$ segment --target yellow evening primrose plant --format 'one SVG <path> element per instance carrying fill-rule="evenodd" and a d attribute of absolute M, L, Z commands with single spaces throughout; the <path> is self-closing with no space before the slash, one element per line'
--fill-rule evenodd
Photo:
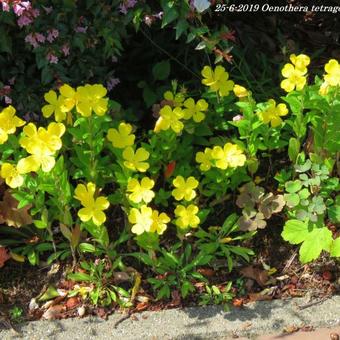
<path fill-rule="evenodd" d="M 307 81 L 306 74 L 307 76 L 307 66 L 309 65 L 310 61 L 309 57 L 305 55 L 298 55 L 300 56 L 291 55 L 290 57 L 292 64 L 289 63 L 285 64 L 281 72 L 285 79 L 281 82 L 281 86 L 286 92 L 290 92 L 294 90 L 294 89 L 298 90 L 302 90 L 305 85 Z"/>
<path fill-rule="evenodd" d="M 245 98 L 248 97 L 249 93 L 247 89 L 245 87 L 235 84 L 233 88 L 233 93 L 234 91 L 235 96 L 241 99 L 241 98 Z"/>
<path fill-rule="evenodd" d="M 45 172 L 49 172 L 54 167 L 55 163 L 54 154 L 63 147 L 61 137 L 65 131 L 65 126 L 61 123 L 56 123 L 54 122 L 49 124 L 48 128 L 46 129 L 42 127 L 37 128 L 33 123 L 30 123 L 23 128 L 24 136 L 19 141 L 20 145 L 31 155 L 25 158 L 20 159 L 17 165 L 17 168 L 20 173 L 27 173 L 32 171 L 36 172 L 40 167 Z"/>
<path fill-rule="evenodd" d="M 60 95 L 58 96 L 56 92 L 52 90 L 51 90 L 45 94 L 44 97 L 45 100 L 48 104 L 42 107 L 42 111 L 43 115 L 45 118 L 49 118 L 54 112 L 55 118 L 56 122 L 61 122 L 65 120 L 66 118 L 66 113 L 67 111 L 64 106 L 64 97 Z"/>
<path fill-rule="evenodd" d="M 148 160 L 150 153 L 143 148 L 138 148 L 135 152 L 134 149 L 130 146 L 125 148 L 123 152 L 124 166 L 129 169 L 134 171 L 145 172 L 149 168 L 149 164 L 144 161 Z"/>
<path fill-rule="evenodd" d="M 10 105 L 2 110 L 0 113 L 0 144 L 4 144 L 8 139 L 8 135 L 10 134 L 14 134 L 16 132 L 16 128 L 25 125 L 25 121 L 16 116 L 16 111 L 14 107 Z"/>
<path fill-rule="evenodd" d="M 199 210 L 197 206 L 192 204 L 190 204 L 190 205 L 186 207 L 182 205 L 177 205 L 177 206 L 174 212 L 176 217 L 175 223 L 179 228 L 183 229 L 187 229 L 188 227 L 197 228 L 200 222 L 200 220 L 197 214 Z"/>
<path fill-rule="evenodd" d="M 6 183 L 9 187 L 14 188 L 20 187 L 23 183 L 24 182 L 24 178 L 20 172 L 18 170 L 16 166 L 9 163 L 4 163 L 1 165 L 1 169 L 0 174 L 2 178 L 4 178 Z"/>
<path fill-rule="evenodd" d="M 78 100 L 77 98 L 77 94 L 76 90 L 69 85 L 67 84 L 63 84 L 59 89 L 60 94 L 63 96 L 63 102 L 61 107 L 62 111 L 67 112 L 71 111 L 76 105 Z"/>
<path fill-rule="evenodd" d="M 162 235 L 167 228 L 167 224 L 171 221 L 170 220 L 169 216 L 165 213 L 164 212 L 160 213 L 156 210 L 153 210 L 152 213 L 152 224 L 150 228 L 150 232 L 152 232 Z"/>
<path fill-rule="evenodd" d="M 78 100 L 76 105 L 78 113 L 85 117 L 91 116 L 92 112 L 99 116 L 103 116 L 107 112 L 108 106 L 108 99 L 103 97 L 105 97 L 107 93 L 106 88 L 100 84 L 96 84 L 92 85 L 86 84 L 88 85 L 77 87 L 77 98 Z"/>
<path fill-rule="evenodd" d="M 211 163 L 212 157 L 212 149 L 210 148 L 205 148 L 204 152 L 200 152 L 202 151 L 196 153 L 196 157 L 195 158 L 197 163 L 201 163 L 199 167 L 201 171 L 209 171 L 212 166 L 212 161 Z"/>
<path fill-rule="evenodd" d="M 202 80 L 202 84 L 206 85 L 207 86 L 213 91 L 218 92 L 221 97 L 226 96 L 232 91 L 234 86 L 234 82 L 230 80 L 229 79 L 229 75 L 226 71 L 224 67 L 220 65 L 217 65 L 214 70 L 209 66 L 204 66 L 204 67 L 201 73 L 204 79 Z"/>
<path fill-rule="evenodd" d="M 268 102 L 268 106 L 266 110 L 259 112 L 258 115 L 262 121 L 266 124 L 270 123 L 273 128 L 277 127 L 281 125 L 282 121 L 281 117 L 287 115 L 288 113 L 288 109 L 286 105 L 282 103 L 277 105 L 274 99 L 270 99 Z"/>
<path fill-rule="evenodd" d="M 325 81 L 331 86 L 336 86 L 340 85 L 340 66 L 337 60 L 333 59 L 332 59 L 328 61 L 328 62 L 324 67 L 326 73 L 324 76 Z"/>
<path fill-rule="evenodd" d="M 190 201 L 196 197 L 196 193 L 194 189 L 198 188 L 199 182 L 192 176 L 191 176 L 186 180 L 181 176 L 177 176 L 172 182 L 175 188 L 177 188 L 172 191 L 172 196 L 178 201 L 184 199 L 187 201 Z"/>
<path fill-rule="evenodd" d="M 216 167 L 224 170 L 228 168 L 232 168 L 239 167 L 244 165 L 246 161 L 246 157 L 243 153 L 243 151 L 238 145 L 230 143 L 226 143 L 223 148 L 219 146 L 214 146 L 212 150 L 211 155 L 215 163 Z"/>
<path fill-rule="evenodd" d="M 160 116 L 156 122 L 154 130 L 154 132 L 158 132 L 162 130 L 167 130 L 171 128 L 174 132 L 179 133 L 183 130 L 184 126 L 183 122 L 181 120 L 184 116 L 183 110 L 179 107 L 175 107 L 173 110 L 169 105 L 165 105 L 160 111 L 159 114 Z"/>
<path fill-rule="evenodd" d="M 182 93 L 178 93 L 174 95 L 171 91 L 166 91 L 163 96 L 164 99 L 172 102 L 174 107 L 181 107 L 184 101 L 185 97 Z"/>
<path fill-rule="evenodd" d="M 96 189 L 96 185 L 90 181 L 86 186 L 83 184 L 78 184 L 76 188 L 74 197 L 81 202 L 83 207 L 78 211 L 78 215 L 81 221 L 86 222 L 90 221 L 92 219 L 93 223 L 98 226 L 102 225 L 106 220 L 106 216 L 104 212 L 109 206 L 109 202 L 105 196 L 101 196 L 94 198 L 95 193 Z"/>
<path fill-rule="evenodd" d="M 154 222 L 153 217 L 153 213 L 152 208 L 145 206 L 147 205 L 143 205 L 139 208 L 141 209 L 133 208 L 131 209 L 128 218 L 129 221 L 132 225 L 131 231 L 135 234 L 140 235 L 144 233 L 145 232 L 150 232 L 151 230 L 152 225 Z"/>
<path fill-rule="evenodd" d="M 129 200 L 135 203 L 139 203 L 143 201 L 147 203 L 151 202 L 155 195 L 154 191 L 150 190 L 154 187 L 154 181 L 147 177 L 143 177 L 141 181 L 137 181 L 139 180 L 134 178 L 129 179 L 127 186 L 127 190 L 130 194 L 128 196 Z"/>
<path fill-rule="evenodd" d="M 184 108 L 183 109 L 183 118 L 187 120 L 191 118 L 195 121 L 194 122 L 198 123 L 204 120 L 205 118 L 205 114 L 204 112 L 208 110 L 208 103 L 203 99 L 198 100 L 195 104 L 195 102 L 193 98 L 188 98 L 183 104 Z"/>
<path fill-rule="evenodd" d="M 113 147 L 118 148 L 126 148 L 127 146 L 131 146 L 133 145 L 135 140 L 135 136 L 132 132 L 132 125 L 131 125 L 127 123 L 121 122 L 118 127 L 118 129 L 110 128 L 108 131 L 107 136 L 108 140 L 112 142 Z"/>

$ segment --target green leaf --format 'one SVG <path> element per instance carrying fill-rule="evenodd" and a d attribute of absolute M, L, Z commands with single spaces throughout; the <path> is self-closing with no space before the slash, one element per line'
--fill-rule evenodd
<path fill-rule="evenodd" d="M 84 252 L 92 253 L 96 251 L 96 249 L 94 245 L 87 243 L 80 243 L 78 247 L 80 252 L 86 253 Z"/>
<path fill-rule="evenodd" d="M 180 19 L 182 20 L 179 20 L 176 26 L 176 38 L 174 39 L 178 40 L 182 34 L 186 31 L 189 26 L 189 25 L 185 19 Z"/>
<path fill-rule="evenodd" d="M 335 223 L 340 223 L 340 206 L 338 205 L 334 205 L 328 208 L 328 215 L 332 222 Z"/>
<path fill-rule="evenodd" d="M 194 288 L 192 284 L 188 281 L 184 281 L 181 287 L 181 294 L 183 298 L 186 298 L 189 292 L 193 290 Z"/>
<path fill-rule="evenodd" d="M 42 84 L 46 85 L 46 84 L 50 83 L 53 79 L 53 73 L 51 69 L 52 68 L 48 66 L 44 66 L 41 72 L 41 80 Z"/>
<path fill-rule="evenodd" d="M 300 260 L 303 264 L 314 260 L 318 258 L 322 250 L 329 251 L 331 247 L 333 239 L 332 238 L 332 232 L 328 228 L 324 227 L 322 228 L 316 228 L 312 230 L 306 238 L 301 247 L 299 252 L 300 254 Z"/>
<path fill-rule="evenodd" d="M 302 188 L 302 184 L 300 180 L 297 180 L 293 181 L 289 181 L 285 184 L 285 188 L 288 193 L 295 193 L 301 189 Z"/>
<path fill-rule="evenodd" d="M 76 281 L 88 281 L 88 282 L 92 281 L 92 277 L 89 275 L 85 273 L 81 273 L 80 272 L 76 273 L 71 273 L 67 275 L 67 278 Z"/>
<path fill-rule="evenodd" d="M 152 72 L 155 79 L 158 80 L 164 80 L 168 78 L 170 73 L 170 63 L 168 60 L 164 60 L 154 65 L 153 69 L 152 67 Z"/>
<path fill-rule="evenodd" d="M 293 162 L 295 162 L 300 150 L 300 143 L 298 139 L 296 138 L 290 138 L 289 143 L 288 151 L 289 159 Z"/>
<path fill-rule="evenodd" d="M 333 257 L 340 257 L 340 237 L 339 237 L 332 241 L 332 243 L 330 249 L 330 255 Z"/>
<path fill-rule="evenodd" d="M 38 301 L 47 301 L 59 296 L 59 294 L 56 288 L 52 285 L 51 284 L 43 294 L 41 297 L 39 297 Z"/>
<path fill-rule="evenodd" d="M 303 222 L 298 220 L 293 219 L 287 221 L 284 226 L 283 231 L 281 234 L 284 240 L 289 242 L 292 244 L 298 244 L 302 242 L 306 239 L 310 232 L 308 227 L 308 223 Z"/>
<path fill-rule="evenodd" d="M 287 206 L 291 208 L 297 206 L 300 202 L 300 196 L 296 193 L 293 193 L 289 194 L 284 194 L 284 199 L 286 202 Z"/>
<path fill-rule="evenodd" d="M 169 7 L 164 9 L 164 13 L 162 23 L 161 28 L 163 28 L 170 23 L 176 19 L 177 19 L 179 14 L 178 14 L 177 10 L 173 7 L 169 8 Z"/>

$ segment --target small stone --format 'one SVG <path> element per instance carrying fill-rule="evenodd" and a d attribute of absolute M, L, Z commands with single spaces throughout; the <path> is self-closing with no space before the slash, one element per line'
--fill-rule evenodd
<path fill-rule="evenodd" d="M 83 317 L 85 314 L 86 310 L 84 306 L 80 306 L 77 310 L 79 317 Z"/>

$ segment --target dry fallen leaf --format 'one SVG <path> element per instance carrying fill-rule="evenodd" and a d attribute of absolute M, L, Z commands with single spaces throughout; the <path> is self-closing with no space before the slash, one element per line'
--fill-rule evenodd
<path fill-rule="evenodd" d="M 76 307 L 80 304 L 79 298 L 77 297 L 69 297 L 71 298 L 67 299 L 66 304 L 65 304 L 68 310 L 71 309 L 75 308 Z"/>
<path fill-rule="evenodd" d="M 264 295 L 260 293 L 250 293 L 248 294 L 249 296 L 250 301 L 265 301 L 272 300 L 273 297 L 268 295 Z"/>
<path fill-rule="evenodd" d="M 65 307 L 61 305 L 54 305 L 52 306 L 51 306 L 43 313 L 42 318 L 48 320 L 50 320 L 62 318 L 63 312 L 65 311 Z"/>
<path fill-rule="evenodd" d="M 8 254 L 8 253 L 6 249 L 7 248 L 1 247 L 0 248 L 0 268 L 3 267 L 6 261 L 12 257 Z"/>
<path fill-rule="evenodd" d="M 6 190 L 3 196 L 3 200 L 0 203 L 0 223 L 5 223 L 9 226 L 20 227 L 23 225 L 32 224 L 32 219 L 28 212 L 32 205 L 28 205 L 23 208 L 18 209 L 18 202 L 12 195 L 10 190 Z"/>
<path fill-rule="evenodd" d="M 240 272 L 242 275 L 248 278 L 254 279 L 260 286 L 265 286 L 268 280 L 268 275 L 267 271 L 251 266 L 248 266 L 241 269 Z"/>

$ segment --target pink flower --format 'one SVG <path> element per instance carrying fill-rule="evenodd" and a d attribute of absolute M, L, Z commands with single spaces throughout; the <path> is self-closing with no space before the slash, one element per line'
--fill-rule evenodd
<path fill-rule="evenodd" d="M 2 10 L 6 12 L 9 12 L 10 11 L 10 7 L 9 4 L 4 1 L 2 3 Z"/>
<path fill-rule="evenodd" d="M 107 82 L 107 86 L 106 86 L 108 90 L 109 91 L 110 91 L 116 86 L 120 83 L 120 82 L 119 78 L 117 78 L 111 77 Z"/>
<path fill-rule="evenodd" d="M 28 34 L 25 38 L 25 42 L 31 44 L 31 47 L 32 45 L 34 49 L 35 48 L 39 46 L 38 41 L 37 43 L 36 37 L 34 33 L 32 33 Z"/>
<path fill-rule="evenodd" d="M 64 44 L 61 49 L 61 50 L 63 53 L 65 57 L 69 55 L 70 53 L 70 48 L 68 44 Z"/>
<path fill-rule="evenodd" d="M 57 56 L 54 53 L 50 52 L 49 52 L 46 57 L 46 58 L 49 62 L 49 63 L 53 64 L 57 64 L 59 60 Z"/>
<path fill-rule="evenodd" d="M 48 31 L 47 39 L 51 44 L 59 35 L 59 31 L 56 29 L 51 29 L 49 30 Z"/>
<path fill-rule="evenodd" d="M 44 43 L 46 39 L 44 35 L 40 33 L 36 33 L 35 36 L 36 40 L 41 43 Z"/>
<path fill-rule="evenodd" d="M 31 24 L 33 21 L 32 19 L 24 15 L 22 16 L 20 16 L 17 22 L 20 28 L 24 27 L 22 26 L 27 26 Z"/>
<path fill-rule="evenodd" d="M 4 96 L 5 105 L 6 104 L 12 104 L 12 99 L 10 97 L 6 96 Z"/>
<path fill-rule="evenodd" d="M 87 26 L 83 27 L 81 26 L 77 26 L 74 30 L 76 31 L 74 32 L 81 33 L 86 33 L 87 31 L 88 26 L 87 28 Z"/>
<path fill-rule="evenodd" d="M 17 3 L 13 5 L 13 10 L 15 14 L 19 17 L 25 12 L 31 9 L 31 3 L 28 1 L 22 1 L 24 2 Z"/>
<path fill-rule="evenodd" d="M 125 16 L 127 13 L 129 8 L 133 8 L 136 5 L 137 1 L 138 0 L 122 0 L 124 1 L 120 4 L 119 8 L 121 13 L 123 13 Z"/>

